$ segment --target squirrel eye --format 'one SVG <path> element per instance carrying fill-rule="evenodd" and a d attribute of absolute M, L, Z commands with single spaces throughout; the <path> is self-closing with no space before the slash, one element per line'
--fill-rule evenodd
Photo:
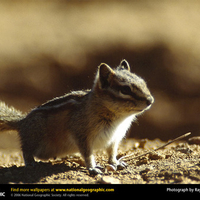
<path fill-rule="evenodd" d="M 132 92 L 130 87 L 128 86 L 122 86 L 120 89 L 121 93 L 125 95 L 131 95 Z"/>

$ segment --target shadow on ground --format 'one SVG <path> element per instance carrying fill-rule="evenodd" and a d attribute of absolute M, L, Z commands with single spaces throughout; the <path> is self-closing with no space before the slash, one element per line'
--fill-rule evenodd
<path fill-rule="evenodd" d="M 38 163 L 33 167 L 23 167 L 25 166 L 19 167 L 13 166 L 8 168 L 4 168 L 0 169 L 0 184 L 17 183 L 35 183 L 41 181 L 43 177 L 45 177 L 50 176 L 54 174 L 55 175 L 58 173 L 66 172 L 73 169 L 63 163 L 59 164 L 45 163 L 40 163 L 42 162 Z"/>

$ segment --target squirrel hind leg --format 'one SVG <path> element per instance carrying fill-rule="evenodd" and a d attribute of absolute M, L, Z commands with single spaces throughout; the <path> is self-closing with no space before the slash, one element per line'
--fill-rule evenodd
<path fill-rule="evenodd" d="M 25 166 L 25 167 L 30 166 L 35 166 L 36 164 L 35 160 L 34 159 L 33 155 L 28 152 L 27 154 L 27 152 L 23 150 L 23 155 Z"/>

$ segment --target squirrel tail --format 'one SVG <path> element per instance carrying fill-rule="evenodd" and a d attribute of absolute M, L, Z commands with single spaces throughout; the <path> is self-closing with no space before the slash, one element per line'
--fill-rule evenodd
<path fill-rule="evenodd" d="M 19 111 L 12 107 L 8 107 L 5 103 L 0 101 L 0 131 L 13 130 L 19 130 L 20 128 L 20 124 L 21 120 L 26 116 L 20 111 Z"/>

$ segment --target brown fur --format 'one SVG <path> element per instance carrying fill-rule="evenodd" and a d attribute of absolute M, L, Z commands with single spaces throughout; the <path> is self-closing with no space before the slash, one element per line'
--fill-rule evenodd
<path fill-rule="evenodd" d="M 65 155 L 80 151 L 85 160 L 86 165 L 90 172 L 95 174 L 101 172 L 96 166 L 93 155 L 93 150 L 99 148 L 106 148 L 109 156 L 109 163 L 116 167 L 121 168 L 126 166 L 125 163 L 117 161 L 116 157 L 118 144 L 125 135 L 136 115 L 140 114 L 150 107 L 153 102 L 153 98 L 150 93 L 143 79 L 130 72 L 130 68 L 128 62 L 123 60 L 117 69 L 111 69 L 107 64 L 101 64 L 98 69 L 92 90 L 72 92 L 61 97 L 58 97 L 34 109 L 26 115 L 12 108 L 7 107 L 4 103 L 0 103 L 0 130 L 9 130 L 14 129 L 19 132 L 24 159 L 26 165 L 30 164 L 34 164 L 34 157 L 41 159 L 46 159 L 65 156 Z"/>

